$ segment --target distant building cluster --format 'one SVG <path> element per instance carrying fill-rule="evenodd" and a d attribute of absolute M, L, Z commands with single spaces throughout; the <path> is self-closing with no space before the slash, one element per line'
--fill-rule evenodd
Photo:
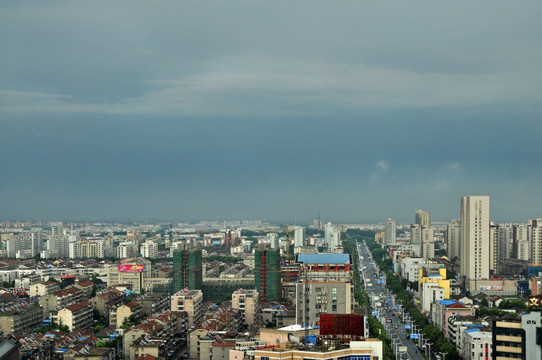
<path fill-rule="evenodd" d="M 345 239 L 354 233 L 373 236 L 392 272 L 402 281 L 416 306 L 444 335 L 464 359 L 472 360 L 486 357 L 540 359 L 539 347 L 525 350 L 523 343 L 537 340 L 542 328 L 542 223 L 540 219 L 517 223 L 494 224 L 490 221 L 489 196 L 465 196 L 460 200 L 459 219 L 446 223 L 432 222 L 430 211 L 415 211 L 413 223 L 399 224 L 392 217 L 379 224 L 337 224 L 316 219 L 310 226 L 276 226 L 258 221 L 145 224 L 2 222 L 0 230 L 0 327 L 5 345 L 25 358 L 86 359 L 91 358 L 132 360 L 174 358 L 211 359 L 332 358 L 382 360 L 385 346 L 379 339 L 370 339 L 369 310 L 358 303 L 354 260 Z M 521 305 L 521 313 L 512 307 Z"/>

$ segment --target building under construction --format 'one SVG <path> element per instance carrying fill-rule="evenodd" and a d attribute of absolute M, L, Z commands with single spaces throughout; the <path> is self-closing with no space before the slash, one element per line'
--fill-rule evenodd
<path fill-rule="evenodd" d="M 268 301 L 280 301 L 282 293 L 281 284 L 281 277 L 280 254 L 279 249 L 273 249 L 261 248 L 255 250 L 255 287 L 258 291 L 260 295 L 260 300 L 262 303 Z"/>
<path fill-rule="evenodd" d="M 193 249 L 178 249 L 173 252 L 173 279 L 171 292 L 176 293 L 182 289 L 197 290 L 202 290 L 202 250 L 198 247 Z"/>

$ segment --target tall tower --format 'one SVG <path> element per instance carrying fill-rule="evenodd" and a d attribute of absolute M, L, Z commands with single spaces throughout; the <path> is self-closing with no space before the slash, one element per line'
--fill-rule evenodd
<path fill-rule="evenodd" d="M 451 258 L 458 258 L 461 256 L 460 247 L 460 222 L 457 220 L 452 220 L 447 226 L 446 236 L 448 257 Z"/>
<path fill-rule="evenodd" d="M 534 264 L 542 264 L 542 219 L 540 218 L 536 220 L 530 220 L 528 226 L 528 236 L 530 244 L 530 261 Z"/>
<path fill-rule="evenodd" d="M 182 248 L 177 250 L 173 251 L 173 273 L 172 294 L 186 288 L 190 290 L 202 290 L 202 251 L 200 248 L 192 249 L 184 249 Z"/>
<path fill-rule="evenodd" d="M 423 227 L 427 227 L 431 226 L 431 214 L 432 213 L 421 210 L 417 210 L 415 214 L 415 224 L 417 224 Z"/>
<path fill-rule="evenodd" d="M 422 227 L 421 234 L 421 243 L 422 257 L 425 259 L 433 259 L 435 256 L 434 232 L 434 230 L 432 227 Z"/>
<path fill-rule="evenodd" d="M 385 245 L 392 245 L 396 244 L 396 221 L 390 218 L 388 218 L 385 223 Z"/>
<path fill-rule="evenodd" d="M 281 277 L 280 254 L 279 249 L 256 248 L 255 251 L 255 288 L 259 293 L 261 302 L 272 301 L 280 301 L 282 292 L 281 285 Z"/>
<path fill-rule="evenodd" d="M 305 228 L 303 227 L 299 226 L 295 228 L 294 233 L 294 247 L 300 247 L 305 246 Z"/>
<path fill-rule="evenodd" d="M 468 280 L 473 280 L 488 279 L 490 264 L 488 253 L 490 246 L 490 213 L 489 209 L 490 203 L 489 196 L 465 196 L 461 198 L 460 206 L 461 242 L 460 248 L 461 252 L 461 275 Z"/>

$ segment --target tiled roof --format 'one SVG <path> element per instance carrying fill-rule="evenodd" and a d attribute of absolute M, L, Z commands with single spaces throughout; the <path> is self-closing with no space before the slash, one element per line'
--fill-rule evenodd
<path fill-rule="evenodd" d="M 91 281 L 87 280 L 80 282 L 76 285 L 83 287 L 87 287 L 92 286 L 95 284 Z"/>
<path fill-rule="evenodd" d="M 72 305 L 67 307 L 67 309 L 73 312 L 83 308 L 89 305 L 88 302 L 84 301 L 77 304 Z"/>

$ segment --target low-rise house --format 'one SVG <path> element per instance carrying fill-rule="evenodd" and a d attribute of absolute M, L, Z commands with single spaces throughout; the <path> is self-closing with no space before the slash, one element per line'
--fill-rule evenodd
<path fill-rule="evenodd" d="M 72 357 L 73 360 L 115 360 L 115 349 L 111 348 L 90 348 L 90 349 L 77 354 Z"/>

